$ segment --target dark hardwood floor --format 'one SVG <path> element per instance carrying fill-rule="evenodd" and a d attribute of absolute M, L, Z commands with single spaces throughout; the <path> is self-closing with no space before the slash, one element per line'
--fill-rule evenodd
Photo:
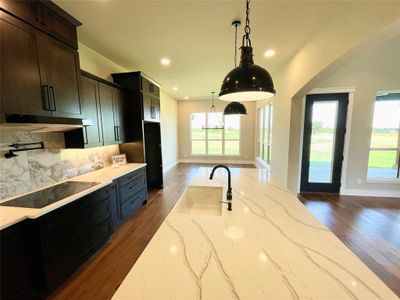
<path fill-rule="evenodd" d="M 214 166 L 203 164 L 179 164 L 164 175 L 164 190 L 149 190 L 149 203 L 123 225 L 113 235 L 108 243 L 51 295 L 49 299 L 86 299 L 110 299 L 151 239 L 180 196 L 186 186 L 201 166 Z M 302 194 L 300 198 L 306 206 L 364 261 L 395 293 L 400 296 L 400 262 L 399 258 L 400 240 L 400 200 L 391 198 L 343 197 L 328 195 Z M 252 165 L 231 165 L 231 167 L 255 167 Z"/>
<path fill-rule="evenodd" d="M 324 224 L 346 245 L 390 288 L 400 297 L 400 198 L 369 197 L 343 196 L 332 194 L 324 194 L 302 193 L 298 197 L 312 213 Z"/>

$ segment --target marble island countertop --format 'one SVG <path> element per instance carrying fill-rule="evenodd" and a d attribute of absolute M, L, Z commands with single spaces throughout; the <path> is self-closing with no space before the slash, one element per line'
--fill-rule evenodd
<path fill-rule="evenodd" d="M 147 164 L 137 163 L 129 163 L 125 165 L 117 167 L 110 166 L 72 178 L 66 181 L 75 181 L 96 182 L 98 184 L 66 198 L 39 209 L 35 208 L 28 208 L 5 206 L 0 206 L 0 230 L 19 222 L 25 219 L 32 219 L 37 218 L 47 213 L 78 199 L 99 189 L 112 183 L 112 181 L 137 169 L 144 167 Z M 35 191 L 30 191 L 30 192 L 1 200 L 0 202 L 4 202 L 33 192 Z M 63 183 L 60 182 L 56 184 Z"/>
<path fill-rule="evenodd" d="M 271 299 L 275 300 L 290 299 L 363 299 L 398 299 L 392 291 L 370 270 L 329 230 L 316 219 L 297 198 L 271 179 L 265 170 L 251 169 L 234 169 L 232 176 L 233 198 L 233 211 L 228 212 L 224 206 L 221 216 L 198 215 L 177 213 L 175 209 L 170 213 L 114 295 L 113 300 L 128 299 L 219 299 Z M 226 186 L 227 178 L 224 170 L 218 172 L 213 181 L 208 180 L 210 169 L 203 168 L 191 184 L 197 186 Z"/>

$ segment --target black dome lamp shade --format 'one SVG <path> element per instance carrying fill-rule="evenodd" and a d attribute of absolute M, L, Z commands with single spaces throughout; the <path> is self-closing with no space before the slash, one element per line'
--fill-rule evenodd
<path fill-rule="evenodd" d="M 247 111 L 245 106 L 239 102 L 235 101 L 232 102 L 231 102 L 225 107 L 224 111 L 224 115 L 234 115 L 243 116 L 247 115 Z M 240 20 L 236 20 L 232 22 L 232 25 L 235 29 L 235 45 L 234 50 L 235 48 L 234 55 L 234 65 L 236 68 L 237 64 L 237 32 L 238 28 L 241 24 Z"/>
<path fill-rule="evenodd" d="M 238 102 L 231 102 L 225 107 L 224 111 L 224 115 L 237 115 L 242 116 L 247 115 L 247 111 L 245 106 L 242 104 Z"/>
<path fill-rule="evenodd" d="M 246 0 L 246 20 L 245 33 L 242 40 L 241 55 L 240 63 L 238 67 L 236 67 L 227 74 L 223 81 L 219 95 L 219 99 L 226 101 L 254 101 L 267 99 L 273 97 L 276 93 L 271 75 L 263 68 L 253 63 L 253 50 L 251 44 L 250 37 L 249 4 L 250 0 Z"/>

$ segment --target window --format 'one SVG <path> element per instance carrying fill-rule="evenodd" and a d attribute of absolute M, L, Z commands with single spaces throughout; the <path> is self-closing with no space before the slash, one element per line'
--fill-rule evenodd
<path fill-rule="evenodd" d="M 272 102 L 271 102 L 258 110 L 258 154 L 259 158 L 263 160 L 269 165 L 271 161 L 271 156 L 272 130 L 273 108 Z"/>
<path fill-rule="evenodd" d="M 391 92 L 379 92 L 376 98 L 370 146 L 367 177 L 370 179 L 399 179 L 400 141 L 400 92 L 395 93 Z"/>
<path fill-rule="evenodd" d="M 240 155 L 240 116 L 223 116 L 223 114 L 219 112 L 207 112 L 191 113 L 191 155 L 217 155 L 236 156 Z M 225 124 L 224 129 L 212 129 L 214 128 L 220 126 L 221 121 Z"/>

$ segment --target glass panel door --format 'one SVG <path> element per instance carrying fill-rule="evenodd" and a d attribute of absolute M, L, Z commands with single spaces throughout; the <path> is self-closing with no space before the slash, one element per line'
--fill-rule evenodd
<path fill-rule="evenodd" d="M 315 102 L 312 108 L 312 124 L 309 166 L 309 176 L 308 178 L 309 182 L 332 183 L 332 177 L 334 155 L 335 138 L 338 101 L 328 101 L 324 102 Z"/>
<path fill-rule="evenodd" d="M 304 126 L 303 148 L 301 180 L 301 191 L 338 193 L 340 189 L 340 183 L 343 155 L 344 139 L 348 100 L 348 94 L 337 93 L 339 94 L 328 94 L 308 95 L 306 99 L 305 121 Z"/>

